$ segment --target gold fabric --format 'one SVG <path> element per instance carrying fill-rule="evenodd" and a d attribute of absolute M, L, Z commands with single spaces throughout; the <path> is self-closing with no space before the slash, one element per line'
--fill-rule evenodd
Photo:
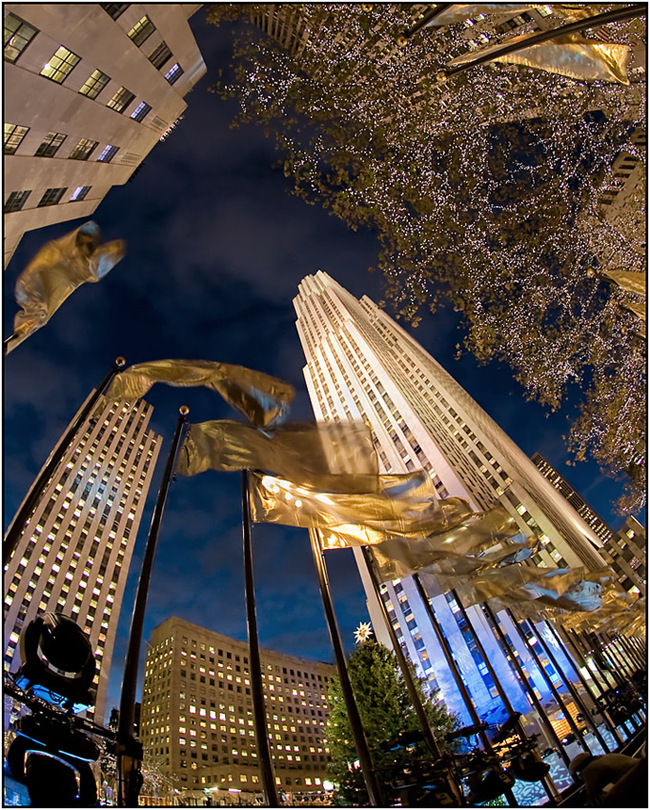
<path fill-rule="evenodd" d="M 517 51 L 499 56 L 499 52 L 507 45 L 518 43 L 524 43 L 534 35 L 529 33 L 509 38 L 507 42 L 494 45 L 475 51 L 470 51 L 450 61 L 447 67 L 453 67 L 470 63 L 478 57 L 490 54 L 494 55 L 493 61 L 516 64 L 560 74 L 579 80 L 597 80 L 613 82 L 629 85 L 626 67 L 630 57 L 630 48 L 626 45 L 608 43 L 587 39 L 580 34 L 567 34 L 556 37 L 552 40 L 522 48 Z"/>
<path fill-rule="evenodd" d="M 116 375 L 106 395 L 116 400 L 136 400 L 145 395 L 155 383 L 160 382 L 179 387 L 205 386 L 218 392 L 231 405 L 240 411 L 252 422 L 259 427 L 266 427 L 283 420 L 295 393 L 293 387 L 280 379 L 240 366 L 211 361 L 166 359 L 133 365 Z"/>
<path fill-rule="evenodd" d="M 427 24 L 427 27 L 438 27 L 457 23 L 477 17 L 480 14 L 489 14 L 502 12 L 515 11 L 519 13 L 531 10 L 536 5 L 524 5 L 513 3 L 480 3 L 476 4 L 452 4 Z"/>
<path fill-rule="evenodd" d="M 636 294 L 644 298 L 646 297 L 647 290 L 645 273 L 630 271 L 609 271 L 605 270 L 604 274 L 625 290 Z"/>
<path fill-rule="evenodd" d="M 119 239 L 99 245 L 101 233 L 96 223 L 90 221 L 58 239 L 49 242 L 43 246 L 17 279 L 15 290 L 15 299 L 22 309 L 14 317 L 14 332 L 5 344 L 7 354 L 48 322 L 54 313 L 73 292 L 85 283 L 99 282 L 125 255 L 125 243 Z"/>
<path fill-rule="evenodd" d="M 219 420 L 190 425 L 180 451 L 176 472 L 190 476 L 211 469 L 222 471 L 252 469 L 269 471 L 281 477 L 307 484 L 319 490 L 330 489 L 353 492 L 367 492 L 378 486 L 377 459 L 369 427 L 363 423 L 312 423 L 283 425 L 264 432 L 251 425 L 229 420 Z"/>
<path fill-rule="evenodd" d="M 408 576 L 416 572 L 433 566 L 432 572 L 458 575 L 465 574 L 481 569 L 495 566 L 526 548 L 531 542 L 521 537 L 521 543 L 510 542 L 520 531 L 516 521 L 499 505 L 485 512 L 472 512 L 467 505 L 467 513 L 455 524 L 432 529 L 427 537 L 407 539 L 401 537 L 389 539 L 373 548 L 373 555 L 381 582 Z"/>
<path fill-rule="evenodd" d="M 254 521 L 320 529 L 323 549 L 376 544 L 391 538 L 404 537 L 419 539 L 455 526 L 473 513 L 468 503 L 460 498 L 437 499 L 434 485 L 425 470 L 402 475 L 378 475 L 372 491 L 360 492 L 320 491 L 307 485 L 298 485 L 288 480 L 256 473 L 251 473 L 251 508 Z"/>

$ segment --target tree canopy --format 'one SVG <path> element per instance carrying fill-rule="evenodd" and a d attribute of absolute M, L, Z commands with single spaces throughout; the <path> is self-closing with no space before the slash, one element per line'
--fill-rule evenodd
<path fill-rule="evenodd" d="M 242 17 L 258 25 L 236 41 L 232 77 L 212 88 L 224 97 L 238 98 L 241 111 L 234 125 L 256 122 L 274 139 L 295 194 L 310 204 L 320 204 L 353 229 L 371 228 L 380 244 L 378 268 L 385 278 L 385 305 L 414 327 L 425 313 L 446 304 L 463 313 L 465 336 L 460 351 L 470 351 L 481 363 L 497 359 L 508 363 L 526 395 L 554 410 L 560 408 L 570 387 L 586 392 L 579 417 L 571 426 L 567 443 L 578 461 L 590 452 L 607 475 L 627 475 L 628 492 L 618 507 L 631 510 L 643 504 L 645 472 L 645 344 L 639 337 L 639 319 L 627 308 L 635 296 L 594 272 L 615 256 L 617 270 L 645 271 L 645 229 L 632 226 L 644 217 L 645 194 L 639 192 L 615 222 L 603 216 L 599 190 L 622 149 L 643 164 L 645 150 L 629 138 L 636 125 L 644 126 L 645 83 L 635 79 L 630 86 L 582 81 L 525 67 L 491 63 L 439 82 L 438 71 L 467 46 L 466 26 L 460 23 L 420 31 L 401 51 L 394 43 L 425 7 L 411 4 L 216 4 L 208 14 L 213 24 Z M 640 19 L 598 28 L 600 38 L 633 46 L 646 35 Z M 568 6 L 552 6 L 560 24 Z M 624 407 L 616 407 L 622 384 L 626 392 Z"/>
<path fill-rule="evenodd" d="M 399 796 L 399 790 L 391 787 L 391 783 L 403 776 L 405 767 L 411 767 L 414 763 L 430 761 L 432 756 L 421 742 L 411 754 L 403 748 L 395 751 L 387 751 L 384 744 L 406 733 L 419 731 L 420 727 L 394 653 L 373 640 L 365 640 L 357 647 L 348 660 L 348 673 L 384 801 L 392 804 Z M 335 785 L 334 798 L 337 804 L 344 806 L 369 803 L 361 770 L 353 765 L 358 757 L 354 744 L 352 732 L 339 682 L 335 679 L 329 691 L 326 737 L 331 759 L 327 769 Z M 425 699 L 420 681 L 411 670 L 435 737 L 441 749 L 449 749 L 444 736 L 459 725 L 443 704 Z"/>

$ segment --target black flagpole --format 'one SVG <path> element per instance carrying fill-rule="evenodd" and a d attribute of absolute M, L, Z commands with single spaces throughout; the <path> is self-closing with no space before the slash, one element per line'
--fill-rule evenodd
<path fill-rule="evenodd" d="M 573 647 L 574 653 L 567 649 L 567 645 L 562 643 L 562 639 L 550 621 L 546 619 L 546 623 L 557 642 L 564 651 L 568 661 L 588 694 L 589 694 L 594 702 L 597 711 L 601 713 L 615 739 L 618 745 L 622 745 L 622 740 L 619 735 L 615 725 L 609 716 L 605 707 L 601 705 L 599 698 L 594 692 L 583 675 L 580 670 L 580 659 L 582 659 L 584 666 L 592 675 L 592 680 L 593 684 L 598 690 L 601 696 L 603 692 L 602 688 L 596 681 L 584 658 L 576 647 Z M 577 656 L 576 661 L 572 660 Z"/>
<path fill-rule="evenodd" d="M 633 646 L 629 644 L 629 639 L 621 634 L 617 634 L 616 637 L 623 648 L 627 650 L 627 652 L 633 663 L 637 669 L 640 667 L 645 666 L 645 662 L 642 662 L 639 657 L 637 652 Z"/>
<path fill-rule="evenodd" d="M 255 596 L 249 499 L 248 470 L 242 470 L 242 525 L 245 583 L 245 591 L 252 699 L 256 738 L 256 742 L 260 764 L 263 788 L 267 805 L 275 808 L 280 805 L 276 785 L 269 743 L 264 694 L 261 673 L 261 666 L 257 626 Z"/>
<path fill-rule="evenodd" d="M 638 3 L 628 6 L 620 7 L 601 14 L 595 15 L 549 30 L 540 32 L 511 44 L 504 43 L 503 47 L 488 54 L 478 55 L 476 59 L 465 64 L 444 68 L 439 74 L 442 80 L 475 67 L 492 61 L 501 56 L 508 54 L 569 34 L 642 15 L 646 13 L 647 7 L 645 3 Z"/>
<path fill-rule="evenodd" d="M 559 692 L 556 688 L 533 647 L 510 608 L 504 610 L 509 617 L 522 641 L 533 658 L 537 667 L 548 686 L 555 699 L 565 715 L 568 723 L 578 742 L 587 753 L 591 753 L 590 749 L 578 727 L 575 721 Z"/>
<path fill-rule="evenodd" d="M 426 714 L 416 687 L 409 667 L 389 616 L 384 601 L 381 596 L 377 574 L 371 550 L 367 547 L 363 547 L 362 551 L 368 568 L 376 596 L 381 608 L 385 624 L 413 705 L 425 740 L 436 762 L 442 758 L 442 754 Z M 459 804 L 463 804 L 463 795 L 448 769 L 446 769 L 447 788 L 452 796 Z"/>
<path fill-rule="evenodd" d="M 91 394 L 84 405 L 59 441 L 49 457 L 13 519 L 5 535 L 3 543 L 3 556 L 6 563 L 15 549 L 25 529 L 27 523 L 44 490 L 82 423 L 92 411 L 106 387 L 125 364 L 125 358 L 117 357 L 109 372 L 99 385 Z"/>
<path fill-rule="evenodd" d="M 142 640 L 144 618 L 153 563 L 161 523 L 180 439 L 189 409 L 185 406 L 180 406 L 180 413 L 157 498 L 153 514 L 143 558 L 132 617 L 122 685 L 117 736 L 117 772 L 118 806 L 137 806 L 142 779 L 138 768 L 142 758 L 142 745 L 134 737 L 132 731 L 139 658 Z"/>
<path fill-rule="evenodd" d="M 514 708 L 503 686 L 500 681 L 487 653 L 473 624 L 456 590 L 452 588 L 451 592 L 460 610 L 461 615 L 466 623 L 471 635 L 493 681 L 506 711 L 510 717 L 516 716 Z M 544 788 L 550 800 L 554 802 L 559 798 L 559 793 L 551 777 L 548 773 L 541 781 Z M 514 727 L 520 739 L 524 742 L 527 738 L 520 719 L 517 715 Z M 537 760 L 542 761 L 537 746 L 534 750 Z"/>
<path fill-rule="evenodd" d="M 538 627 L 535 627 L 537 637 L 542 647 L 546 653 L 551 663 L 555 668 L 566 686 L 575 703 L 580 708 L 585 720 L 592 728 L 594 733 L 604 752 L 609 754 L 610 750 L 601 734 L 587 707 L 583 701 L 574 685 L 561 667 L 550 647 L 544 638 Z"/>
<path fill-rule="evenodd" d="M 515 651 L 511 646 L 504 634 L 495 615 L 486 601 L 482 606 L 496 633 L 498 638 L 507 654 L 509 654 L 511 662 L 539 717 L 550 738 L 554 741 L 556 749 L 568 769 L 571 762 L 560 740 L 541 703 L 516 657 Z M 573 781 L 578 781 L 576 776 Z"/>
<path fill-rule="evenodd" d="M 383 804 L 366 737 L 363 728 L 347 671 L 344 652 L 336 620 L 325 562 L 317 530 L 310 529 L 309 532 L 313 556 L 318 578 L 321 595 L 336 662 L 338 674 L 356 748 L 359 758 L 360 767 L 363 775 L 371 806 L 380 808 Z"/>

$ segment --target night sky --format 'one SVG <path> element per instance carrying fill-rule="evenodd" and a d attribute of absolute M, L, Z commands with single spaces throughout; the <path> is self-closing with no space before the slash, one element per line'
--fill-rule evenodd
<path fill-rule="evenodd" d="M 111 190 L 92 218 L 101 226 L 104 240 L 125 238 L 128 254 L 102 282 L 84 286 L 70 297 L 50 322 L 7 357 L 4 366 L 5 528 L 62 431 L 89 392 L 105 376 L 116 355 L 124 355 L 128 364 L 163 358 L 198 358 L 242 365 L 284 378 L 298 389 L 290 419 L 313 419 L 302 374 L 304 359 L 296 331 L 292 301 L 301 278 L 321 268 L 358 297 L 382 298 L 381 276 L 366 272 L 377 260 L 377 244 L 372 232 L 352 232 L 323 210 L 292 197 L 272 145 L 257 127 L 229 129 L 237 105 L 207 92 L 219 69 L 228 66 L 235 26 L 225 24 L 217 29 L 205 23 L 205 7 L 190 22 L 209 71 L 187 97 L 188 107 L 176 129 L 150 153 L 135 179 Z M 156 625 L 172 614 L 238 639 L 246 640 L 241 533 L 240 474 L 208 472 L 193 478 L 178 477 L 170 490 L 155 563 L 145 623 L 145 639 Z M 527 402 L 505 365 L 478 367 L 472 357 L 454 360 L 455 344 L 462 340 L 457 314 L 448 311 L 426 318 L 413 334 L 529 455 L 539 450 L 615 529 L 623 523 L 610 509 L 622 486 L 602 476 L 594 463 L 565 467 L 568 458 L 562 438 L 579 399 L 574 391 L 563 413 L 547 416 L 540 406 Z M 260 642 L 265 647 L 327 662 L 333 660 L 306 531 L 260 524 L 253 529 Z M 108 707 L 117 705 L 135 588 L 154 501 L 181 404 L 190 406 L 189 422 L 238 417 L 215 393 L 200 389 L 176 389 L 158 385 L 146 396 L 155 408 L 150 426 L 165 438 L 137 540 L 114 651 Z M 350 551 L 334 551 L 327 557 L 339 624 L 346 649 L 353 648 L 353 629 L 368 618 L 363 591 Z M 5 273 L 3 337 L 9 336 L 16 307 L 12 292 L 17 276 L 41 245 L 70 231 L 85 220 L 74 220 L 26 234 Z"/>

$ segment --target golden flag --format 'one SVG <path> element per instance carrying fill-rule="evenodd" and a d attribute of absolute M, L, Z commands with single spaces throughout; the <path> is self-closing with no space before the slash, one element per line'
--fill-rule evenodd
<path fill-rule="evenodd" d="M 645 298 L 647 293 L 646 278 L 645 273 L 632 271 L 610 271 L 606 270 L 602 272 L 623 289 Z"/>
<path fill-rule="evenodd" d="M 47 323 L 54 313 L 73 292 L 86 282 L 99 282 L 125 255 L 125 243 L 121 240 L 111 241 L 99 246 L 101 233 L 97 223 L 90 221 L 64 236 L 49 242 L 43 246 L 17 279 L 15 290 L 15 299 L 22 309 L 14 317 L 14 332 L 5 343 L 5 352 L 9 353 L 27 338 Z"/>
<path fill-rule="evenodd" d="M 332 548 L 327 538 L 333 533 L 342 547 L 373 544 L 395 537 L 422 538 L 456 525 L 473 513 L 468 503 L 460 498 L 438 499 L 431 479 L 424 469 L 403 475 L 378 475 L 373 491 L 361 492 L 320 491 L 307 485 L 299 485 L 285 479 L 253 472 L 250 479 L 252 517 L 254 521 L 321 529 L 324 548 Z"/>
<path fill-rule="evenodd" d="M 252 422 L 259 427 L 266 427 L 283 420 L 295 393 L 293 387 L 280 379 L 244 367 L 217 362 L 201 360 L 166 359 L 133 365 L 115 376 L 106 396 L 115 400 L 136 400 L 145 395 L 155 383 L 160 382 L 179 387 L 204 386 L 216 391 L 231 405 L 242 412 Z"/>
<path fill-rule="evenodd" d="M 284 478 L 314 487 L 318 490 L 335 489 L 352 492 L 367 492 L 377 487 L 377 459 L 369 427 L 363 423 L 321 423 L 289 424 L 262 431 L 249 424 L 227 420 L 219 420 L 190 425 L 180 451 L 176 471 L 189 477 L 207 470 L 232 471 L 246 469 L 266 470 Z"/>
<path fill-rule="evenodd" d="M 566 76 L 580 80 L 597 80 L 630 84 L 626 69 L 630 56 L 630 49 L 627 45 L 608 43 L 587 39 L 579 33 L 571 34 L 559 35 L 552 40 L 524 47 L 519 50 L 499 56 L 499 52 L 508 46 L 518 43 L 524 43 L 534 35 L 525 34 L 509 38 L 506 42 L 496 44 L 480 50 L 468 52 L 450 61 L 447 66 L 452 67 L 472 63 L 477 57 L 490 54 L 494 55 L 493 61 L 506 63 L 517 64 Z"/>
<path fill-rule="evenodd" d="M 424 538 L 393 538 L 373 547 L 373 555 L 381 581 L 403 578 L 423 569 L 430 569 L 434 572 L 459 575 L 465 575 L 480 569 L 496 566 L 521 552 L 525 558 L 525 553 L 535 542 L 521 537 L 519 527 L 503 506 L 498 505 L 484 512 L 472 512 L 467 504 L 467 511 L 455 524 L 433 530 Z M 331 547 L 323 537 L 323 549 Z M 519 534 L 521 542 L 511 542 Z"/>

